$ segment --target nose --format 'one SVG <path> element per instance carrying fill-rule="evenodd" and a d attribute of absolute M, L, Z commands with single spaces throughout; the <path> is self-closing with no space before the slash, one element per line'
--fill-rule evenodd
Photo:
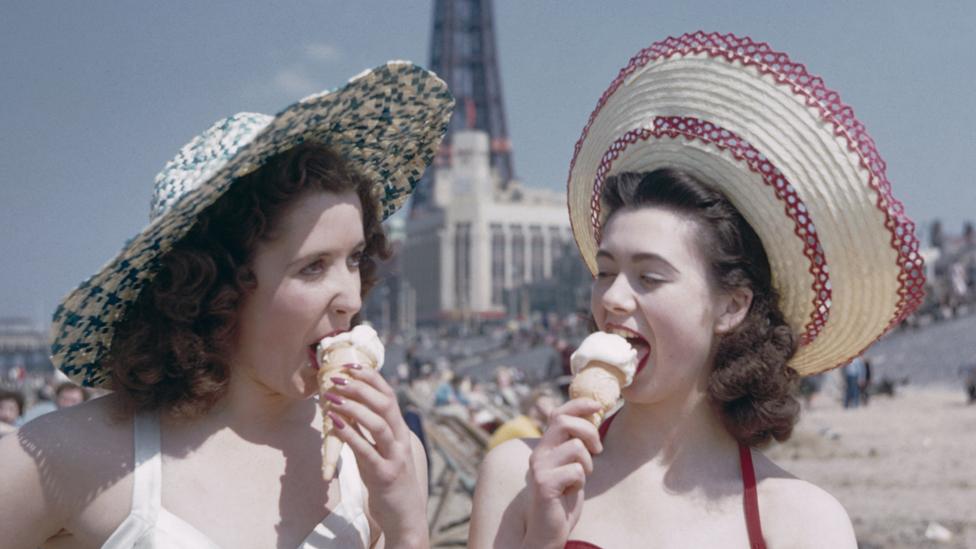
<path fill-rule="evenodd" d="M 628 314 L 634 310 L 635 301 L 631 286 L 627 278 L 623 273 L 618 273 L 614 278 L 610 285 L 606 289 L 601 297 L 601 304 L 607 312 L 619 314 Z"/>
<path fill-rule="evenodd" d="M 332 313 L 345 319 L 350 318 L 359 312 L 362 306 L 361 287 L 361 279 L 359 270 L 345 267 L 338 269 L 340 273 L 335 279 L 335 294 L 330 302 L 330 308 Z"/>

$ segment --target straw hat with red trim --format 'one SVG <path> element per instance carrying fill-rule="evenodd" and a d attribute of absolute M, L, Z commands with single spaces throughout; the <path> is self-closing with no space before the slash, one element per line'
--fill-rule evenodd
<path fill-rule="evenodd" d="M 568 180 L 568 202 L 573 232 L 584 260 L 594 274 L 601 226 L 605 220 L 600 195 L 606 177 L 616 173 L 649 171 L 664 167 L 679 168 L 722 190 L 760 236 L 769 259 L 782 310 L 800 338 L 801 346 L 789 365 L 803 375 L 819 373 L 850 361 L 913 311 L 923 300 L 924 270 L 913 225 L 900 202 L 892 196 L 885 165 L 867 131 L 837 94 L 787 55 L 746 37 L 697 32 L 655 43 L 634 56 L 600 98 L 575 147 Z"/>

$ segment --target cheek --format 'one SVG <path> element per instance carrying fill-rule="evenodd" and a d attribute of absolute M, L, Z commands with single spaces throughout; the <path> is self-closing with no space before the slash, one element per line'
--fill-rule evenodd
<path fill-rule="evenodd" d="M 281 320 L 286 321 L 290 319 L 297 319 L 308 315 L 307 311 L 313 306 L 314 294 L 307 292 L 302 292 L 300 288 L 286 287 L 282 287 L 279 291 L 270 304 L 269 311 L 271 315 Z"/>
<path fill-rule="evenodd" d="M 250 307 L 248 313 L 252 329 L 250 335 L 257 340 L 267 344 L 281 343 L 297 336 L 303 336 L 307 330 L 300 329 L 300 325 L 307 322 L 311 303 L 308 296 L 303 296 L 301 292 L 287 286 L 280 286 L 273 296 L 255 296 L 259 299 L 263 298 L 262 303 Z"/>
<path fill-rule="evenodd" d="M 682 293 L 681 295 L 660 296 L 652 303 L 645 303 L 643 308 L 646 319 L 652 330 L 659 350 L 665 351 L 667 355 L 686 356 L 697 356 L 700 352 L 707 353 L 711 331 L 711 313 L 709 309 L 694 305 L 704 302 L 699 298 Z"/>
<path fill-rule="evenodd" d="M 594 281 L 591 285 L 590 300 L 590 310 L 599 328 L 602 329 L 603 323 L 606 316 L 606 313 L 602 304 L 604 289 L 599 286 L 597 282 Z"/>

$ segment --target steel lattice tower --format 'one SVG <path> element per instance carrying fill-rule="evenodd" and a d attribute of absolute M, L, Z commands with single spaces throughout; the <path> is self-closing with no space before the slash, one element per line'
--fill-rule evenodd
<path fill-rule="evenodd" d="M 444 80 L 456 98 L 456 105 L 448 132 L 438 156 L 438 163 L 443 163 L 450 157 L 451 133 L 461 129 L 479 129 L 488 133 L 491 145 L 491 165 L 498 175 L 503 189 L 514 176 L 510 143 L 505 119 L 494 29 L 492 0 L 435 0 L 430 48 L 430 68 Z M 423 208 L 430 199 L 432 170 L 428 171 L 414 193 L 413 209 Z"/>

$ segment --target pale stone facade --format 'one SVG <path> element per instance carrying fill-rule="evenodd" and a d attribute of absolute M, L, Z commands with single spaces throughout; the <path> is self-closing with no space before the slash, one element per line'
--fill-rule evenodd
<path fill-rule="evenodd" d="M 434 174 L 433 201 L 440 209 L 406 221 L 406 238 L 400 259 L 403 277 L 414 293 L 417 319 L 422 321 L 448 318 L 497 316 L 505 313 L 505 291 L 552 277 L 554 264 L 572 238 L 564 193 L 523 187 L 512 181 L 503 193 L 490 169 L 488 135 L 479 131 L 461 131 L 453 135 L 451 161 Z"/>

